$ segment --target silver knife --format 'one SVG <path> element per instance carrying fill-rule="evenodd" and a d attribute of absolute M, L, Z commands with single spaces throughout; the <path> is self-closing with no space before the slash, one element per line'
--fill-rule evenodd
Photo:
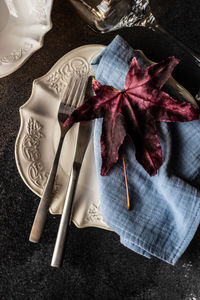
<path fill-rule="evenodd" d="M 68 231 L 71 219 L 72 207 L 74 197 L 78 180 L 81 167 L 84 156 L 91 136 L 93 125 L 93 121 L 88 121 L 86 122 L 82 122 L 80 123 L 75 153 L 74 160 L 70 176 L 69 181 L 67 192 L 65 200 L 62 214 L 60 222 L 57 236 L 51 263 L 51 266 L 59 268 L 62 264 L 65 247 Z"/>

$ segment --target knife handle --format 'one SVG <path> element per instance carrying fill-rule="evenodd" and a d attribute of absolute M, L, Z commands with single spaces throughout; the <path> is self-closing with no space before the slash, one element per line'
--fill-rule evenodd
<path fill-rule="evenodd" d="M 72 170 L 70 177 L 66 196 L 65 200 L 62 214 L 60 222 L 57 236 L 53 254 L 51 264 L 52 267 L 56 267 L 58 268 L 62 265 L 64 254 L 65 247 L 68 233 L 68 231 L 71 219 L 72 207 L 74 197 L 80 169 L 80 164 L 74 162 Z"/>
<path fill-rule="evenodd" d="M 49 176 L 38 207 L 32 227 L 29 239 L 29 241 L 36 243 L 38 243 L 42 234 L 46 221 L 48 213 L 52 198 L 52 195 L 55 179 L 57 171 L 59 159 L 64 139 L 64 137 L 61 137 L 59 143 L 57 150 Z"/>

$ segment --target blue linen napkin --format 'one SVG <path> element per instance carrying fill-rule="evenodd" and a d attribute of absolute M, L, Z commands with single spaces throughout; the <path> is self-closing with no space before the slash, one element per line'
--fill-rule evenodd
<path fill-rule="evenodd" d="M 126 205 L 126 191 L 123 167 L 121 155 L 118 162 L 114 165 L 106 176 L 100 176 L 101 165 L 100 140 L 102 123 L 102 119 L 98 119 L 95 124 L 94 141 L 96 163 L 102 213 L 103 217 L 106 222 L 120 237 L 121 243 L 132 250 L 149 258 L 154 256 L 171 264 L 174 265 L 190 243 L 200 222 L 200 142 L 200 121 L 196 121 L 183 123 L 179 122 L 173 123 L 158 122 L 157 124 L 159 139 L 162 147 L 163 163 L 156 176 L 151 177 L 135 159 L 134 145 L 129 138 L 126 138 L 123 147 L 125 157 L 129 187 L 129 191 L 131 202 L 131 211 L 128 211 Z M 148 65 L 136 50 L 132 49 L 125 40 L 118 35 L 111 43 L 95 60 L 92 64 L 92 68 L 96 71 L 96 79 L 103 85 L 110 85 L 118 89 L 123 89 L 126 75 L 128 71 L 131 60 L 135 55 L 142 68 Z M 183 101 L 182 97 L 166 84 L 165 86 L 174 98 Z"/>

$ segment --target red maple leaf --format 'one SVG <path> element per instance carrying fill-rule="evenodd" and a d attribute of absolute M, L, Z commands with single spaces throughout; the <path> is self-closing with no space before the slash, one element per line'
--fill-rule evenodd
<path fill-rule="evenodd" d="M 135 146 L 135 154 L 137 160 L 151 176 L 156 174 L 162 163 L 162 154 L 161 147 L 157 133 L 156 121 L 174 122 L 179 121 L 183 122 L 195 120 L 199 119 L 199 109 L 194 105 L 186 102 L 182 102 L 175 100 L 161 89 L 170 76 L 174 68 L 179 62 L 175 57 L 170 57 L 165 60 L 150 66 L 143 70 L 134 57 L 132 61 L 126 77 L 124 90 L 120 91 L 110 86 L 102 86 L 98 81 L 94 80 L 93 87 L 96 94 L 81 106 L 74 111 L 65 122 L 64 126 L 72 126 L 75 122 L 91 120 L 97 118 L 103 118 L 101 141 L 101 148 L 102 162 L 101 175 L 106 175 L 109 170 L 118 159 L 119 153 L 119 148 L 122 144 L 126 135 L 131 137 Z"/>

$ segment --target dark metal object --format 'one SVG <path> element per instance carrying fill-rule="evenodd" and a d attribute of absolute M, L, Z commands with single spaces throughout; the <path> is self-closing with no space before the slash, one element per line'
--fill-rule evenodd
<path fill-rule="evenodd" d="M 82 0 L 70 0 L 70 1 L 82 17 L 88 24 L 91 27 L 96 31 L 103 33 L 120 29 L 125 27 L 142 26 L 151 29 L 154 31 L 164 34 L 168 38 L 174 42 L 181 48 L 186 52 L 190 54 L 195 60 L 196 64 L 200 67 L 200 55 L 188 47 L 184 45 L 181 41 L 174 37 L 158 24 L 156 20 L 151 11 L 149 0 L 103 0 L 100 4 L 93 8 L 84 1 Z"/>

